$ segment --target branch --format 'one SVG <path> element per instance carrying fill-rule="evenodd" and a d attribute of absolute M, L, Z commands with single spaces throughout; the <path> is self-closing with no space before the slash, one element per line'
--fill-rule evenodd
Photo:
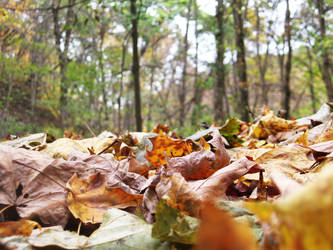
<path fill-rule="evenodd" d="M 56 10 L 60 10 L 73 7 L 77 5 L 87 3 L 91 1 L 89 0 L 83 0 L 76 3 L 69 4 L 57 7 Z M 47 7 L 35 8 L 24 8 L 23 11 L 48 11 L 53 10 L 53 7 L 51 6 Z M 7 6 L 0 6 L 0 8 L 8 10 L 13 10 L 13 11 L 17 10 L 17 7 Z"/>

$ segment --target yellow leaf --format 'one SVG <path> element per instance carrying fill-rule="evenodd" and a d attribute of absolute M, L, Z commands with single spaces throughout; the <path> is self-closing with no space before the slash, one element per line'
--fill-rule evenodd
<path fill-rule="evenodd" d="M 137 206 L 138 203 L 142 201 L 142 195 L 132 194 L 127 193 L 123 189 L 116 187 L 107 187 L 107 178 L 103 175 L 98 173 L 91 176 L 87 179 L 79 179 L 76 174 L 68 181 L 67 186 L 70 190 L 68 194 L 67 201 L 69 210 L 71 211 L 75 218 L 79 218 L 83 223 L 101 223 L 104 215 L 108 208 L 124 208 L 132 206 Z"/>

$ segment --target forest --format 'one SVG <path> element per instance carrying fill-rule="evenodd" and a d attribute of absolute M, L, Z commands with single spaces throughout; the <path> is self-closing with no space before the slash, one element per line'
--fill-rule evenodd
<path fill-rule="evenodd" d="M 187 136 L 197 130 L 201 124 L 222 124 L 229 117 L 237 117 L 244 121 L 252 121 L 265 105 L 283 117 L 292 119 L 315 113 L 324 101 L 333 102 L 332 74 L 333 30 L 333 0 L 296 1 L 282 0 L 209 0 L 125 0 L 121 1 L 107 0 L 26 0 L 22 1 L 2 0 L 0 4 L 0 136 L 46 131 L 55 135 L 61 135 L 65 129 L 90 136 L 87 127 L 98 133 L 106 130 L 120 133 L 126 131 L 149 131 L 158 123 L 167 124 L 181 134 Z"/>
<path fill-rule="evenodd" d="M 67 0 L 0 0 L 0 250 L 78 249 L 207 250 L 294 250 L 333 249 L 333 0 Z"/>

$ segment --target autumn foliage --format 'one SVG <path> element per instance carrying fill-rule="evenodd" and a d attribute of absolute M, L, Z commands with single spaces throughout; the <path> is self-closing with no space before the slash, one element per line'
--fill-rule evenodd
<path fill-rule="evenodd" d="M 252 124 L 230 118 L 223 126 L 214 125 L 187 138 L 181 138 L 173 133 L 165 126 L 159 125 L 151 133 L 128 133 L 122 136 L 115 136 L 105 133 L 93 138 L 76 140 L 68 138 L 61 138 L 51 142 L 46 133 L 36 134 L 12 140 L 5 140 L 0 143 L 0 245 L 9 249 L 30 249 L 55 246 L 66 249 L 189 249 L 330 249 L 333 243 L 332 231 L 333 187 L 333 140 L 332 117 L 329 106 L 324 104 L 317 114 L 297 120 L 284 120 L 267 109 Z"/>

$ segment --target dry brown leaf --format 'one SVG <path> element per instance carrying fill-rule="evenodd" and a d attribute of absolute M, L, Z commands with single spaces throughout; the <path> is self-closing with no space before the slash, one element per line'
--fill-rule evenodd
<path fill-rule="evenodd" d="M 214 147 L 215 152 L 207 151 L 203 149 L 199 151 L 191 153 L 185 156 L 181 157 L 175 157 L 167 160 L 167 166 L 166 170 L 167 174 L 171 176 L 174 173 L 181 173 L 186 180 L 198 180 L 207 178 L 219 169 L 224 167 L 229 164 L 230 158 L 225 148 L 223 143 L 222 138 L 218 130 L 214 130 L 212 134 L 213 138 L 207 142 Z"/>
<path fill-rule="evenodd" d="M 14 235 L 20 235 L 29 236 L 33 230 L 37 227 L 37 228 L 41 229 L 41 227 L 37 222 L 29 220 L 21 220 L 17 221 L 12 221 L 4 222 L 0 223 L 0 237 L 6 237 Z"/>
<path fill-rule="evenodd" d="M 274 184 L 275 184 L 280 192 L 281 196 L 281 197 L 285 197 L 296 191 L 302 187 L 303 186 L 296 181 L 290 178 L 278 170 L 273 168 L 273 169 L 270 170 L 269 175 Z"/>
<path fill-rule="evenodd" d="M 133 206 L 137 206 L 138 203 L 142 201 L 142 195 L 126 193 L 122 188 L 116 187 L 111 187 L 107 185 L 107 177 L 102 174 L 98 173 L 88 177 L 87 179 L 79 179 L 76 174 L 68 181 L 67 186 L 70 190 L 67 199 L 68 207 L 76 219 L 78 218 L 85 223 L 101 223 L 105 212 L 110 208 L 125 208 Z"/>
<path fill-rule="evenodd" d="M 106 149 L 108 149 L 103 153 L 108 153 L 117 148 L 119 152 L 120 142 L 115 144 L 116 138 L 102 138 L 95 137 L 81 140 L 74 140 L 66 138 L 61 138 L 51 143 L 46 145 L 48 146 L 42 151 L 48 154 L 54 158 L 61 158 L 68 159 L 69 155 L 73 151 L 80 151 L 89 154 L 89 149 L 93 149 L 96 154 L 101 152 Z M 110 148 L 107 148 L 111 145 L 114 145 Z"/>
<path fill-rule="evenodd" d="M 146 163 L 142 163 L 138 161 L 133 157 L 131 157 L 129 161 L 129 167 L 128 171 L 131 172 L 133 172 L 146 177 L 148 176 L 149 168 Z"/>
<path fill-rule="evenodd" d="M 272 168 L 277 169 L 288 176 L 294 178 L 293 176 L 302 173 L 304 173 L 310 170 L 316 161 L 312 157 L 311 150 L 305 148 L 298 144 L 291 144 L 287 146 L 277 146 L 273 149 L 259 149 L 255 150 L 251 153 L 248 149 L 243 152 L 238 152 L 238 158 L 242 155 L 254 156 L 254 161 L 267 171 L 264 172 L 264 181 L 267 183 L 271 183 L 271 179 L 269 178 L 268 173 Z M 245 178 L 252 179 L 256 179 L 256 176 L 252 177 L 248 174 Z"/>
<path fill-rule="evenodd" d="M 285 131 L 297 128 L 298 126 L 296 121 L 288 120 L 278 117 L 274 115 L 273 111 L 270 110 L 266 110 L 264 115 L 256 124 L 252 125 L 253 135 L 256 138 L 262 139 L 266 139 L 269 135 L 273 135 L 278 133 L 279 132 Z"/>
<path fill-rule="evenodd" d="M 219 170 L 205 180 L 201 180 L 186 182 L 183 176 L 178 173 L 176 173 L 169 177 L 162 176 L 161 180 L 156 187 L 156 191 L 159 197 L 163 199 L 171 206 L 190 215 L 195 216 L 199 214 L 201 202 L 207 199 L 214 198 L 223 197 L 229 185 L 239 178 L 247 173 L 260 171 L 260 168 L 252 161 L 245 157 Z"/>
<path fill-rule="evenodd" d="M 225 193 L 229 185 L 233 183 L 236 180 L 248 173 L 256 173 L 261 170 L 257 164 L 253 161 L 247 158 L 248 157 L 244 157 L 217 171 L 212 175 L 205 180 L 201 180 L 189 182 L 191 189 L 195 191 L 198 196 L 201 200 L 205 200 L 211 197 L 221 197 L 225 196 Z"/>

